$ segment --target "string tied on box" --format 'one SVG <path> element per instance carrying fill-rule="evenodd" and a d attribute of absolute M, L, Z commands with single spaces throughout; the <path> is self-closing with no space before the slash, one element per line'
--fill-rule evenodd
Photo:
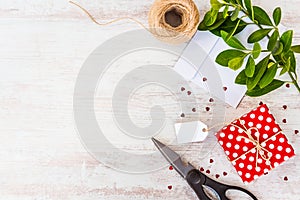
<path fill-rule="evenodd" d="M 96 20 L 88 11 L 77 3 L 70 1 L 70 3 L 75 5 L 87 14 L 92 21 L 98 25 L 103 26 L 109 25 L 119 21 L 126 20 L 130 20 L 138 24 L 147 30 L 157 38 L 162 41 L 173 44 L 178 44 L 186 42 L 190 40 L 195 34 L 200 23 L 200 16 L 199 11 L 193 0 L 156 0 L 152 6 L 148 14 L 148 18 L 149 28 L 148 28 L 142 23 L 138 20 L 134 18 L 128 16 L 115 19 L 110 21 L 106 23 L 101 23 Z"/>
<path fill-rule="evenodd" d="M 242 126 L 240 126 L 233 124 L 231 125 L 236 127 L 242 130 L 247 136 L 248 137 L 243 136 L 239 136 L 236 138 L 243 138 L 248 141 L 253 143 L 254 147 L 238 157 L 231 162 L 234 162 L 240 159 L 250 152 L 254 149 L 256 150 L 256 157 L 255 161 L 256 169 L 258 166 L 258 162 L 260 156 L 270 168 L 271 170 L 272 168 L 271 163 L 270 161 L 272 157 L 272 153 L 267 149 L 262 146 L 264 146 L 263 143 L 265 143 L 272 139 L 272 138 L 277 136 L 278 134 L 283 133 L 280 131 L 276 133 L 276 134 L 269 138 L 261 142 L 260 141 L 260 137 L 261 133 L 259 132 L 258 128 L 254 127 L 246 128 L 245 123 L 243 120 L 239 120 L 239 121 Z M 255 132 L 254 134 L 256 138 L 255 139 L 252 135 L 252 130 L 256 131 Z"/>

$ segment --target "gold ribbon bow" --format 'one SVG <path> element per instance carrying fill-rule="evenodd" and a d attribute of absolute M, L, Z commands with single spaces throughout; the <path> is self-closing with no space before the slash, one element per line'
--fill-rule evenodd
<path fill-rule="evenodd" d="M 239 120 L 239 121 L 242 126 L 242 127 L 232 124 L 232 126 L 236 127 L 239 129 L 243 130 L 243 132 L 249 137 L 242 136 L 238 136 L 238 138 L 243 138 L 253 143 L 254 145 L 254 147 L 235 159 L 231 162 L 234 162 L 243 157 L 254 149 L 256 150 L 256 158 L 255 162 L 256 166 L 257 169 L 258 165 L 259 156 L 265 161 L 267 165 L 269 165 L 272 170 L 272 168 L 270 160 L 272 157 L 272 153 L 262 146 L 266 146 L 261 144 L 263 144 L 264 142 L 265 144 L 274 137 L 283 132 L 280 131 L 278 132 L 274 135 L 270 137 L 264 141 L 260 142 L 260 137 L 261 133 L 259 132 L 258 128 L 254 127 L 250 127 L 248 130 L 245 126 L 245 122 L 241 120 Z M 257 131 L 255 133 L 256 140 L 252 135 L 252 130 L 253 130 Z"/>

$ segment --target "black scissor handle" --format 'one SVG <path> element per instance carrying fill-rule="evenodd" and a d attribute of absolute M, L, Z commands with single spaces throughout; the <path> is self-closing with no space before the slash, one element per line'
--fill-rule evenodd
<path fill-rule="evenodd" d="M 204 188 L 202 187 L 205 182 L 205 178 L 206 178 L 204 174 L 203 174 L 199 171 L 195 169 L 189 172 L 186 178 L 187 181 L 191 187 L 193 189 L 200 200 L 211 200 L 206 194 L 204 191 Z"/>
<path fill-rule="evenodd" d="M 187 181 L 189 184 L 193 189 L 197 195 L 200 200 L 211 200 L 211 198 L 207 196 L 204 190 L 203 186 L 207 186 L 215 191 L 220 198 L 222 200 L 229 200 L 226 195 L 227 190 L 237 190 L 245 193 L 250 196 L 253 200 L 259 200 L 252 193 L 245 189 L 237 186 L 233 186 L 220 183 L 208 177 L 197 170 L 193 170 L 191 171 L 190 171 L 187 177 Z"/>

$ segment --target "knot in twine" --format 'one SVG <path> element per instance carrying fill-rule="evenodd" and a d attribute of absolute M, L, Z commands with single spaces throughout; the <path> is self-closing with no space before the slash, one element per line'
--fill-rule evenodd
<path fill-rule="evenodd" d="M 193 0 L 156 0 L 153 5 L 148 15 L 149 30 L 154 36 L 163 41 L 176 44 L 182 43 L 188 41 L 193 37 L 197 30 L 198 26 L 200 22 L 200 16 L 199 11 Z"/>
<path fill-rule="evenodd" d="M 246 133 L 247 137 L 243 136 L 238 136 L 238 138 L 243 138 L 253 143 L 254 147 L 240 156 L 238 157 L 234 160 L 231 162 L 234 162 L 240 159 L 250 152 L 254 149 L 256 149 L 256 159 L 255 164 L 257 169 L 258 165 L 258 162 L 259 156 L 263 159 L 268 166 L 272 169 L 271 163 L 270 160 L 272 158 L 272 154 L 270 151 L 263 147 L 265 143 L 272 139 L 274 137 L 283 132 L 280 131 L 271 137 L 261 142 L 260 141 L 260 137 L 261 133 L 259 132 L 258 128 L 254 127 L 250 127 L 248 130 L 245 126 L 245 122 L 240 120 L 239 119 L 241 126 L 243 127 L 232 124 L 239 129 L 243 130 L 244 133 Z M 255 139 L 252 135 L 252 130 L 255 130 L 255 134 L 256 138 Z"/>

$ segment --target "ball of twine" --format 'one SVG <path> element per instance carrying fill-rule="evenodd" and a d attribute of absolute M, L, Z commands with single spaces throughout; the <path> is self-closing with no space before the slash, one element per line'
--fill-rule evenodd
<path fill-rule="evenodd" d="M 196 32 L 200 21 L 200 16 L 199 11 L 193 0 L 156 0 L 150 10 L 148 17 L 149 26 L 151 33 L 161 40 L 170 43 L 174 43 L 176 44 L 185 42 L 191 39 Z"/>

